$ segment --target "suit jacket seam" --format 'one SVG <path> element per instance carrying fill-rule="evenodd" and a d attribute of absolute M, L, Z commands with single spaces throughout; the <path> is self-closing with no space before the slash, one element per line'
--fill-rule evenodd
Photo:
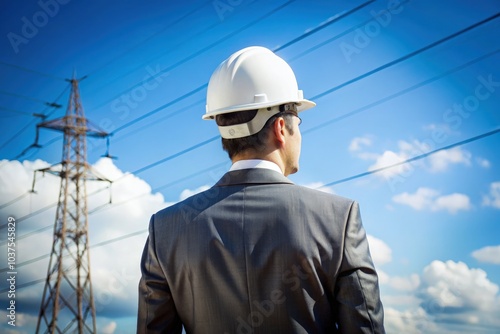
<path fill-rule="evenodd" d="M 363 300 L 363 304 L 365 308 L 366 313 L 369 319 L 372 333 L 374 333 L 374 322 L 371 314 L 368 307 L 367 301 L 364 290 L 363 285 L 359 276 L 359 268 L 356 268 L 355 275 L 356 273 L 356 278 L 358 282 Z M 349 211 L 348 218 L 348 222 L 350 222 L 354 206 L 358 206 L 357 202 L 353 201 L 352 202 Z M 344 246 L 345 248 L 345 243 Z"/>
<path fill-rule="evenodd" d="M 188 281 L 189 289 L 191 296 L 191 311 L 193 315 L 195 314 L 194 310 L 195 310 L 194 304 L 195 305 L 194 295 L 194 291 L 192 281 L 193 274 L 190 263 L 190 262 L 187 256 L 186 260 L 187 268 Z M 187 238 L 187 249 L 191 249 L 192 238 Z M 188 224 L 192 223 L 192 221 L 197 218 L 196 217 L 192 217 L 194 218 L 188 222 Z M 197 216 L 200 214 L 198 212 Z"/>
<path fill-rule="evenodd" d="M 245 237 L 246 235 L 245 231 L 246 227 L 245 215 L 246 203 L 246 188 L 243 188 L 243 199 L 242 220 L 242 225 L 243 252 L 245 260 L 245 273 L 247 290 L 248 300 L 248 304 L 250 312 L 250 315 L 252 311 L 251 296 L 249 278 L 248 263 L 247 242 Z M 253 325 L 252 328 L 253 330 Z"/>

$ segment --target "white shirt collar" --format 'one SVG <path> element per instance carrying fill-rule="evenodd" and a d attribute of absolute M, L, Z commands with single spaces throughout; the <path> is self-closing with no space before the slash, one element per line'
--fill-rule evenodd
<path fill-rule="evenodd" d="M 261 168 L 266 169 L 273 170 L 283 175 L 283 173 L 279 166 L 275 163 L 270 161 L 257 159 L 250 159 L 248 160 L 241 160 L 236 162 L 231 166 L 230 171 L 245 169 Z"/>

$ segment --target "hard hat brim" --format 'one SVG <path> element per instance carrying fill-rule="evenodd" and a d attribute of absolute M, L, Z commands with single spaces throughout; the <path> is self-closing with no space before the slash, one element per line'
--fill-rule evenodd
<path fill-rule="evenodd" d="M 230 113 L 239 111 L 260 109 L 288 103 L 297 103 L 297 111 L 300 112 L 315 107 L 316 103 L 312 101 L 305 99 L 296 101 L 285 101 L 287 102 L 279 101 L 280 102 L 275 101 L 267 102 L 259 104 L 254 103 L 236 106 L 232 106 L 228 108 L 224 108 L 212 111 L 212 112 L 204 114 L 201 119 L 208 120 L 213 120 L 217 115 Z"/>

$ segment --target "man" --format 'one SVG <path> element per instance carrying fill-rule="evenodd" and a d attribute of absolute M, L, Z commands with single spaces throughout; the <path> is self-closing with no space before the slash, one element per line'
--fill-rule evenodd
<path fill-rule="evenodd" d="M 207 111 L 203 119 L 215 119 L 222 137 L 222 144 L 233 163 L 229 172 L 212 188 L 158 212 L 151 218 L 149 234 L 141 263 L 142 275 L 139 287 L 138 333 L 181 333 L 182 327 L 189 333 L 384 333 L 382 306 L 379 297 L 378 280 L 371 258 L 357 203 L 341 197 L 295 185 L 285 176 L 298 171 L 301 141 L 299 112 L 316 105 L 304 99 L 292 70 L 286 62 L 267 49 L 260 47 L 251 47 L 236 52 L 219 66 L 211 77 L 207 92 Z"/>

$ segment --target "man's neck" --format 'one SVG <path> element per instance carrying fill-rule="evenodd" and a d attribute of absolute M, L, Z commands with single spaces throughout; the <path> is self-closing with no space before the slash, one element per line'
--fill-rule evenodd
<path fill-rule="evenodd" d="M 277 165 L 282 172 L 282 174 L 285 174 L 285 166 L 282 159 L 281 158 L 277 151 L 273 151 L 266 154 L 255 154 L 254 152 L 250 152 L 236 155 L 232 158 L 232 162 L 233 164 L 239 161 L 250 160 L 257 160 L 268 161 Z"/>

